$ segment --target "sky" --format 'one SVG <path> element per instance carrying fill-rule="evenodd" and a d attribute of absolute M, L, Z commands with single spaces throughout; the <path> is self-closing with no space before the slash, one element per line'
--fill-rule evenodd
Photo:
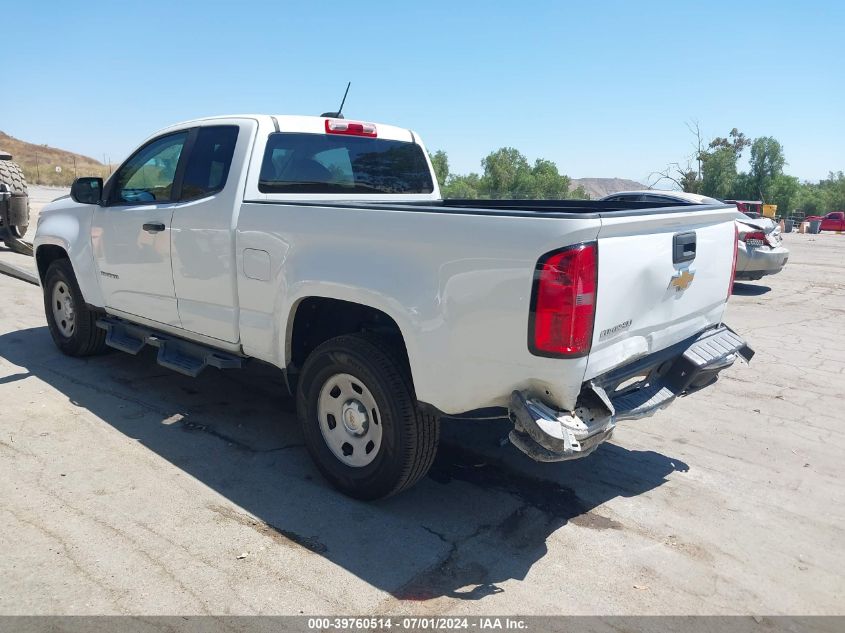
<path fill-rule="evenodd" d="M 725 136 L 735 126 L 750 137 L 773 136 L 784 145 L 789 174 L 813 181 L 845 168 L 845 2 L 725 2 L 718 0 L 691 2 L 567 2 L 519 1 L 331 2 L 146 0 L 139 2 L 5 0 L 0 83 L 0 130 L 26 141 L 60 147 L 117 164 L 153 131 L 175 122 L 209 115 L 241 113 L 314 114 L 337 109 L 347 81 L 353 82 L 344 110 L 345 117 L 409 127 L 421 135 L 429 150 L 445 149 L 453 172 L 480 171 L 481 157 L 502 146 L 514 146 L 530 159 L 548 158 L 571 177 L 621 177 L 647 182 L 651 173 L 692 154 L 692 138 L 685 123 L 697 120 L 706 137 Z"/>

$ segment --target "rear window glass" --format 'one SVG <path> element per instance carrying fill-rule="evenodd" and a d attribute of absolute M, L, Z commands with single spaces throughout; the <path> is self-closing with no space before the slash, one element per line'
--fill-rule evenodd
<path fill-rule="evenodd" d="M 263 193 L 342 194 L 370 194 L 375 193 L 398 194 L 432 193 L 433 185 L 429 168 L 421 147 L 414 143 L 374 138 L 339 135 L 300 133 L 274 133 L 269 136 L 259 180 L 259 191 Z"/>

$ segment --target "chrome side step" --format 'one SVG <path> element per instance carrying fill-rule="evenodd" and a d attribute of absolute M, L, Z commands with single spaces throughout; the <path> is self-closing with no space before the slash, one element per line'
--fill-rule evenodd
<path fill-rule="evenodd" d="M 114 317 L 103 317 L 97 320 L 96 326 L 107 331 L 106 344 L 111 347 L 136 356 L 147 344 L 158 348 L 157 361 L 162 366 L 191 377 L 196 377 L 208 366 L 224 369 L 236 369 L 242 367 L 245 359 L 236 355 L 192 342 Z"/>

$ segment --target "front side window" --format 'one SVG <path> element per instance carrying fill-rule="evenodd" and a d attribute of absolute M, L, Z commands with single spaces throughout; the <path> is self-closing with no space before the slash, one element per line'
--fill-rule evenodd
<path fill-rule="evenodd" d="M 269 136 L 259 180 L 259 192 L 266 193 L 338 194 L 406 194 L 431 193 L 433 189 L 431 174 L 421 147 L 415 143 L 382 139 L 341 135 L 328 135 L 304 133 L 274 133 Z"/>
<path fill-rule="evenodd" d="M 202 198 L 220 191 L 224 188 L 231 165 L 238 134 L 238 126 L 208 126 L 199 128 L 196 139 L 188 157 L 181 189 L 180 200 L 184 201 Z"/>
<path fill-rule="evenodd" d="M 115 186 L 111 201 L 118 204 L 125 203 L 134 204 L 173 201 L 173 186 L 180 157 L 189 133 L 184 131 L 155 139 L 140 150 L 123 165 L 115 177 Z"/>

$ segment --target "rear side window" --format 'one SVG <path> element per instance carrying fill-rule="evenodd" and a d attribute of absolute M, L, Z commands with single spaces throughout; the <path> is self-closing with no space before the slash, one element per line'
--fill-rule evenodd
<path fill-rule="evenodd" d="M 196 140 L 190 153 L 183 178 L 180 200 L 193 200 L 211 195 L 222 190 L 225 186 L 232 161 L 239 128 L 235 126 L 211 126 L 199 128 Z"/>
<path fill-rule="evenodd" d="M 432 193 L 433 185 L 429 168 L 421 147 L 414 143 L 374 138 L 303 133 L 274 133 L 269 136 L 259 179 L 259 191 L 263 193 L 342 194 L 370 194 L 374 193 L 399 194 Z"/>

